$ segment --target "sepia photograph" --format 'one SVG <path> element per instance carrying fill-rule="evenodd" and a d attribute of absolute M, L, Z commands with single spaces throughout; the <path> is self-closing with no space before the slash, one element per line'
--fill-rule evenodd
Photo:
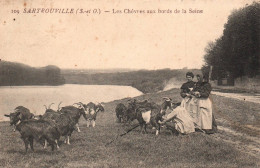
<path fill-rule="evenodd" d="M 104 1 L 96 0 L 1 0 L 0 5 L 0 154 L 0 167 L 7 168 L 167 168 L 237 168 L 260 168 L 260 0 L 108 0 Z"/>

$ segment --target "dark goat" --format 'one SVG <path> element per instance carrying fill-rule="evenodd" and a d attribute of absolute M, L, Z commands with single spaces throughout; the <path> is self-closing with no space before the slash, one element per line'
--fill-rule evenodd
<path fill-rule="evenodd" d="M 72 133 L 75 129 L 76 123 L 75 119 L 73 119 L 71 114 L 67 111 L 62 111 L 64 112 L 59 111 L 51 110 L 53 109 L 48 109 L 46 108 L 45 114 L 40 118 L 43 120 L 48 121 L 54 125 L 57 129 L 59 132 L 61 136 L 65 136 L 65 143 L 70 144 L 70 138 Z M 71 110 L 76 109 L 72 108 L 68 108 Z M 45 148 L 47 144 L 48 143 L 45 143 Z"/>
<path fill-rule="evenodd" d="M 80 132 L 79 126 L 78 122 L 79 124 L 79 120 L 81 116 L 81 115 L 85 115 L 85 111 L 83 105 L 79 104 L 79 103 L 76 104 L 80 107 L 68 106 L 62 107 L 61 110 L 58 111 L 64 114 L 67 114 L 73 121 L 76 125 L 77 131 Z"/>
<path fill-rule="evenodd" d="M 131 120 L 137 119 L 141 127 L 141 133 L 147 133 L 146 129 L 147 125 L 147 124 L 151 124 L 152 126 L 156 128 L 156 134 L 157 136 L 160 130 L 160 124 L 157 122 L 161 119 L 162 115 L 161 113 L 160 115 L 161 110 L 160 106 L 153 102 L 149 102 L 146 100 L 141 102 L 135 101 L 129 103 L 127 111 L 126 116 L 127 119 L 133 121 Z"/>
<path fill-rule="evenodd" d="M 99 111 L 104 112 L 104 108 L 102 104 L 100 103 L 96 104 L 92 102 L 88 103 L 86 106 L 85 104 L 83 105 L 85 112 L 83 116 L 84 116 L 84 117 L 87 121 L 87 127 L 89 127 L 89 124 L 92 123 L 92 127 L 95 127 L 95 123 L 97 115 Z"/>
<path fill-rule="evenodd" d="M 15 131 L 16 125 L 19 121 L 24 121 L 30 119 L 32 119 L 34 116 L 34 114 L 30 113 L 30 110 L 22 106 L 19 106 L 15 108 L 13 113 L 8 114 L 10 115 L 5 114 L 4 116 L 9 117 L 10 119 L 10 125 L 14 125 L 14 127 L 13 131 Z"/>
<path fill-rule="evenodd" d="M 22 140 L 24 141 L 26 153 L 28 149 L 28 145 L 29 143 L 31 148 L 34 152 L 33 144 L 33 140 L 36 139 L 37 141 L 46 140 L 47 140 L 51 147 L 53 152 L 55 144 L 58 150 L 59 146 L 58 145 L 58 141 L 60 137 L 60 135 L 57 129 L 53 125 L 46 121 L 42 120 L 39 120 L 31 119 L 29 120 L 23 121 L 19 123 L 16 127 L 16 129 L 20 132 Z"/>
<path fill-rule="evenodd" d="M 127 108 L 123 103 L 119 103 L 116 107 L 115 110 L 117 119 L 120 124 L 122 121 L 122 120 L 125 121 L 125 119 L 124 115 L 126 114 Z"/>
<path fill-rule="evenodd" d="M 167 108 L 174 108 L 175 104 L 168 100 L 168 99 L 166 100 L 165 100 L 161 106 L 160 106 L 153 102 L 150 102 L 146 100 L 141 102 L 136 101 L 130 102 L 127 111 L 127 119 L 132 120 L 137 119 L 141 127 L 141 132 L 147 132 L 146 129 L 148 123 L 149 125 L 149 123 L 154 127 L 156 128 L 156 135 L 158 135 L 160 131 L 160 126 L 159 121 L 161 121 L 163 116 L 165 115 Z"/>
<path fill-rule="evenodd" d="M 54 125 L 57 129 L 59 133 L 61 136 L 65 136 L 65 143 L 70 144 L 70 138 L 72 134 L 72 133 L 75 129 L 75 125 L 76 125 L 75 121 L 73 120 L 69 114 L 64 113 L 64 114 L 56 112 L 57 113 L 53 113 L 49 112 L 43 115 L 41 119 L 47 121 L 48 121 Z M 45 142 L 45 146 L 46 148 L 46 144 Z"/>

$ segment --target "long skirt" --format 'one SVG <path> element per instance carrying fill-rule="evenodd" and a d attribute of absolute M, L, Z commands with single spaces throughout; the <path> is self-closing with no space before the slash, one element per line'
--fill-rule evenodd
<path fill-rule="evenodd" d="M 212 103 L 210 99 L 208 98 L 200 98 L 199 101 L 198 106 L 199 104 L 199 121 L 198 123 L 201 129 L 212 129 L 213 114 L 212 113 Z"/>
<path fill-rule="evenodd" d="M 180 106 L 176 108 L 170 113 L 166 116 L 166 120 L 174 119 L 173 120 L 173 121 L 175 124 L 175 129 L 179 132 L 183 134 L 187 134 L 190 133 L 195 132 L 195 128 L 194 125 L 193 120 L 189 114 L 183 106 Z"/>
<path fill-rule="evenodd" d="M 199 100 L 196 97 L 188 98 L 187 97 L 183 99 L 181 103 L 181 107 L 182 105 L 190 115 L 193 120 L 194 123 L 196 127 L 198 127 L 200 119 L 198 118 L 200 117 L 199 114 L 199 108 L 198 104 Z"/>

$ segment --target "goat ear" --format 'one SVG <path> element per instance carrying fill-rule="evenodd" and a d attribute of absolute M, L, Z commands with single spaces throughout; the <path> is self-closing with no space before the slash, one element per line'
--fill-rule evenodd
<path fill-rule="evenodd" d="M 3 116 L 9 117 L 11 116 L 6 114 Z"/>

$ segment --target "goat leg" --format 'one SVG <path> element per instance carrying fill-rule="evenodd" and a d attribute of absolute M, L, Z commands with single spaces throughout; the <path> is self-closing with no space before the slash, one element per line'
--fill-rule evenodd
<path fill-rule="evenodd" d="M 81 132 L 79 128 L 79 123 L 76 124 L 77 130 L 77 132 Z"/>
<path fill-rule="evenodd" d="M 23 138 L 23 139 L 25 146 L 25 150 L 26 154 L 28 150 L 28 145 L 29 143 L 27 139 L 25 138 Z"/>
<path fill-rule="evenodd" d="M 34 151 L 33 142 L 33 137 L 30 137 L 29 139 L 31 150 Z"/>
<path fill-rule="evenodd" d="M 161 127 L 161 125 L 160 124 L 156 124 L 156 135 L 159 135 Z"/>
<path fill-rule="evenodd" d="M 147 134 L 147 130 L 146 127 L 147 129 L 147 124 L 145 124 L 144 127 L 144 133 Z"/>
<path fill-rule="evenodd" d="M 47 147 L 47 143 L 48 143 L 46 139 L 45 138 L 44 145 L 44 149 L 48 148 Z"/>
<path fill-rule="evenodd" d="M 52 142 L 51 147 L 52 151 L 54 151 L 54 144 Z"/>
<path fill-rule="evenodd" d="M 92 122 L 92 127 L 95 127 L 95 120 L 90 121 Z"/>
<path fill-rule="evenodd" d="M 56 139 L 55 141 L 57 149 L 59 149 L 58 140 Z"/>
<path fill-rule="evenodd" d="M 141 131 L 141 135 L 143 132 L 143 124 L 140 124 L 141 129 L 140 127 Z"/>
<path fill-rule="evenodd" d="M 70 136 L 67 136 L 67 144 L 70 145 Z"/>

